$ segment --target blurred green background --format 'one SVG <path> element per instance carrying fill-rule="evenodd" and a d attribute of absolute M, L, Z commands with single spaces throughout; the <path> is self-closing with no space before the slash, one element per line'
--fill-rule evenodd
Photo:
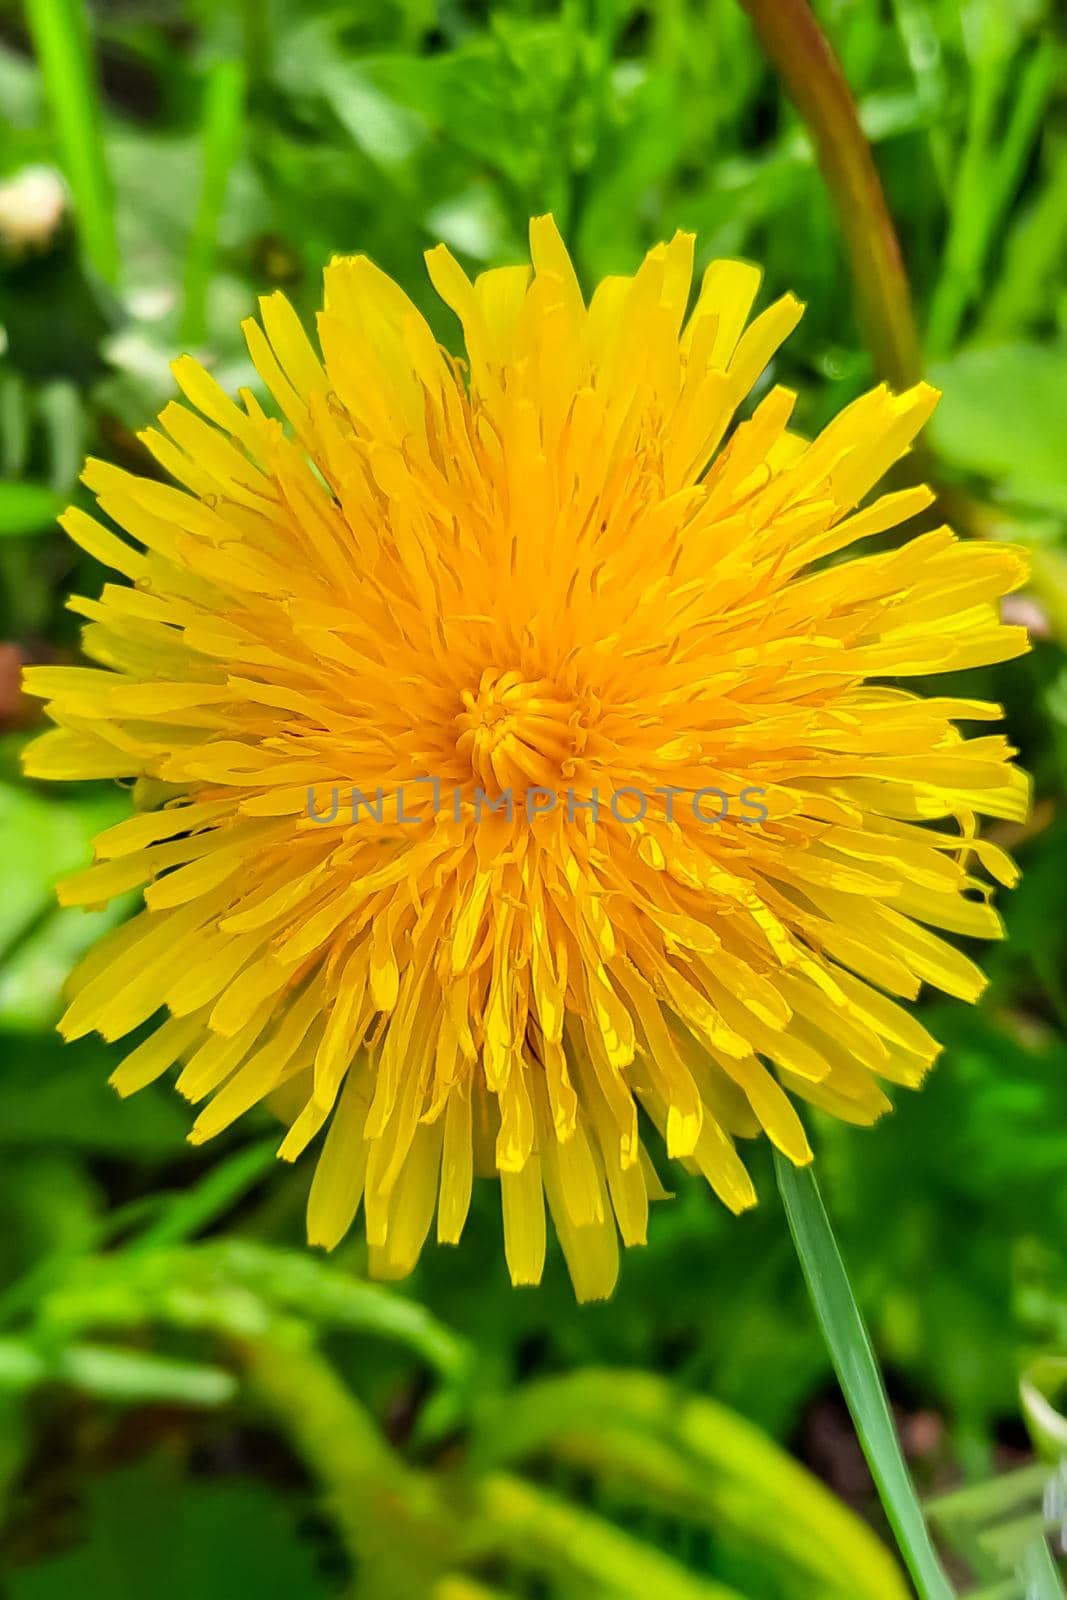
<path fill-rule="evenodd" d="M 871 381 L 837 223 L 806 137 L 734 0 L 589 0 L 586 4 L 208 0 L 35 0 L 0 4 L 0 1471 L 0 1593 L 12 1600 L 367 1596 L 478 1600 L 495 1595 L 796 1600 L 906 1595 L 872 1489 L 806 1300 L 764 1149 L 750 1154 L 763 1204 L 738 1221 L 681 1172 L 609 1304 L 577 1308 L 557 1253 L 539 1290 L 508 1287 L 495 1193 L 481 1194 L 460 1250 L 429 1249 L 415 1278 L 394 1292 L 367 1285 L 358 1237 L 327 1260 L 303 1248 L 302 1213 L 311 1166 L 276 1168 L 267 1116 L 198 1151 L 184 1143 L 188 1114 L 164 1084 L 122 1105 L 106 1086 L 114 1052 L 99 1042 L 62 1047 L 52 1031 L 66 972 L 114 913 L 57 910 L 52 880 L 87 861 L 92 835 L 127 808 L 115 785 L 51 792 L 19 782 L 18 753 L 37 715 L 17 690 L 21 662 L 74 660 L 78 634 L 64 597 L 98 590 L 104 574 L 54 529 L 87 451 L 151 471 L 134 434 L 172 393 L 168 359 L 192 348 L 228 387 L 256 381 L 238 333 L 258 294 L 281 286 L 310 320 L 330 254 L 365 250 L 410 291 L 447 342 L 455 331 L 427 288 L 420 252 L 443 238 L 471 269 L 521 259 L 528 216 L 553 209 L 588 285 L 680 227 L 697 232 L 698 261 L 738 254 L 765 266 L 767 297 L 793 288 L 809 309 L 773 375 L 799 389 L 798 426 L 812 430 Z M 822 0 L 815 8 L 851 83 L 902 243 L 932 377 L 946 393 L 930 432 L 931 466 L 968 534 L 1022 539 L 1035 550 L 1034 587 L 1011 604 L 1035 634 L 1030 658 L 968 677 L 966 692 L 1000 700 L 1037 788 L 1033 822 L 995 835 L 1017 851 L 1026 876 L 1005 905 L 1009 942 L 980 954 L 992 981 L 980 1007 L 931 1002 L 924 1018 L 948 1048 L 928 1087 L 871 1132 L 816 1125 L 824 1189 L 884 1366 L 906 1452 L 924 1495 L 996 1477 L 993 1498 L 946 1501 L 938 1523 L 961 1594 L 983 1584 L 1008 1600 L 1017 1521 L 1039 1505 L 1030 1460 L 1052 1427 L 1034 1394 L 1055 1389 L 1067 1351 L 1067 825 L 1067 560 L 1067 22 L 1053 0 Z"/>

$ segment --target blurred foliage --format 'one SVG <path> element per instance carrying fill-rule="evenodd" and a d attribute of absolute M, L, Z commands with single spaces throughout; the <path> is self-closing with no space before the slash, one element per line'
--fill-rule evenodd
<path fill-rule="evenodd" d="M 11 1597 L 338 1594 L 356 1569 L 361 1593 L 477 1600 L 502 1595 L 876 1596 L 907 1592 L 857 1512 L 884 1528 L 830 1379 L 762 1150 L 752 1158 L 764 1205 L 736 1221 L 682 1173 L 610 1304 L 577 1309 L 557 1256 L 536 1292 L 507 1286 L 494 1198 L 480 1196 L 461 1251 L 432 1250 L 402 1295 L 368 1287 L 358 1239 L 324 1262 L 301 1249 L 307 1168 L 275 1169 L 266 1118 L 204 1151 L 185 1145 L 186 1114 L 163 1086 L 120 1106 L 105 1084 L 115 1054 L 102 1043 L 60 1047 L 51 1032 L 66 972 L 112 914 L 58 910 L 49 887 L 127 802 L 106 784 L 59 796 L 17 784 L 17 751 L 32 715 L 16 692 L 19 659 L 73 660 L 78 635 L 63 598 L 96 590 L 104 574 L 53 529 L 86 450 L 146 469 L 136 432 L 172 392 L 167 360 L 193 346 L 226 386 L 255 382 L 238 329 L 259 294 L 281 285 L 310 321 L 330 254 L 366 250 L 407 288 L 451 345 L 457 330 L 427 289 L 419 254 L 442 238 L 473 268 L 521 258 L 527 217 L 552 208 L 587 280 L 632 267 L 646 246 L 680 226 L 697 232 L 698 261 L 738 253 L 765 266 L 768 295 L 795 288 L 809 309 L 773 375 L 799 389 L 798 424 L 812 430 L 869 382 L 838 233 L 806 138 L 759 55 L 737 0 L 362 0 L 97 0 L 86 29 L 80 0 L 2 1 L 0 41 L 0 823 L 0 1459 L 8 1513 L 3 1542 Z M 1022 1420 L 1055 1416 L 1067 1339 L 1067 925 L 1059 908 L 1067 872 L 1067 552 L 1067 292 L 1067 25 L 1054 0 L 820 0 L 816 7 L 851 81 L 898 229 L 942 406 L 931 428 L 932 466 L 967 531 L 1025 539 L 1035 551 L 1034 655 L 966 687 L 1002 701 L 1037 788 L 1035 819 L 1011 845 L 1026 875 L 1006 905 L 1009 942 L 980 954 L 992 981 L 981 1006 L 926 1005 L 946 1055 L 925 1090 L 872 1132 L 816 1126 L 825 1192 L 883 1361 L 916 1477 L 931 1492 L 1028 1459 Z M 1000 1582 L 985 1536 L 1035 1484 L 1007 1473 L 995 1505 L 947 1502 L 940 1525 L 977 1583 Z"/>

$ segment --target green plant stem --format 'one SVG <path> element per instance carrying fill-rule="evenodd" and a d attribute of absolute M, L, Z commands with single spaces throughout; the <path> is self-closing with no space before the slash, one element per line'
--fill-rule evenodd
<path fill-rule="evenodd" d="M 834 1368 L 885 1510 L 921 1600 L 952 1600 L 953 1592 L 933 1544 L 896 1435 L 880 1370 L 811 1167 L 796 1168 L 776 1151 L 775 1164 L 778 1184 L 797 1253 Z"/>
<path fill-rule="evenodd" d="M 569 1591 L 612 1596 L 614 1600 L 649 1600 L 668 1595 L 673 1600 L 743 1600 L 738 1591 L 709 1578 L 693 1576 L 669 1556 L 586 1509 L 575 1506 L 535 1484 L 502 1471 L 488 1474 L 478 1486 L 477 1553 L 507 1553 L 525 1570 L 562 1582 Z"/>
<path fill-rule="evenodd" d="M 89 28 L 84 0 L 26 0 L 26 18 L 40 70 L 56 143 L 58 157 L 70 187 L 78 231 L 86 257 L 101 278 L 112 284 L 117 276 L 119 259 L 111 184 L 104 149 L 99 99 L 94 73 Z"/>
<path fill-rule="evenodd" d="M 316 1350 L 311 1330 L 296 1320 L 275 1319 L 263 1333 L 233 1340 L 252 1399 L 273 1414 L 284 1433 L 322 1486 L 357 1575 L 357 1594 L 373 1595 L 375 1600 L 411 1600 L 411 1596 L 432 1594 L 433 1584 L 455 1557 L 455 1529 L 431 1479 L 410 1469 L 393 1450 L 353 1394 Z"/>
<path fill-rule="evenodd" d="M 873 157 L 842 69 L 806 0 L 739 0 L 751 20 L 764 52 L 772 63 L 814 142 L 816 155 L 844 240 L 855 290 L 858 314 L 878 373 L 897 388 L 906 388 L 921 376 L 922 360 L 908 283 L 897 238 Z"/>
<path fill-rule="evenodd" d="M 473 1459 L 499 1468 L 524 1459 L 556 1459 L 645 1503 L 658 1505 L 712 1531 L 716 1537 L 761 1545 L 779 1569 L 797 1573 L 797 1583 L 826 1598 L 846 1595 L 849 1600 L 901 1600 L 908 1591 L 895 1558 L 871 1528 L 844 1508 L 815 1477 L 741 1417 L 715 1401 L 681 1393 L 658 1375 L 612 1367 L 531 1380 L 518 1389 L 482 1402 Z"/>

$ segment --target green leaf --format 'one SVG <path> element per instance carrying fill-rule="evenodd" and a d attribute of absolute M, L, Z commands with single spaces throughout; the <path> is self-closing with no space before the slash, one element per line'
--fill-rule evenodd
<path fill-rule="evenodd" d="M 309 1323 L 377 1336 L 404 1345 L 445 1376 L 462 1377 L 470 1368 L 468 1347 L 422 1307 L 385 1287 L 355 1278 L 338 1265 L 301 1252 L 280 1250 L 242 1239 L 224 1239 L 184 1248 L 133 1250 L 121 1255 L 94 1258 L 75 1263 L 51 1295 L 44 1310 L 57 1328 L 73 1332 L 101 1323 L 136 1327 L 157 1319 L 177 1326 L 208 1329 L 228 1335 L 257 1331 L 277 1312 L 297 1314 Z"/>
<path fill-rule="evenodd" d="M 0 536 L 5 537 L 37 533 L 50 529 L 66 505 L 66 499 L 45 484 L 19 481 L 0 481 Z"/>
<path fill-rule="evenodd" d="M 24 1032 L 43 1031 L 54 1024 L 63 1010 L 63 988 L 78 959 L 108 930 L 124 919 L 132 903 L 133 896 L 123 896 L 99 911 L 87 911 L 80 908 L 58 908 L 46 911 L 37 924 L 23 937 L 0 970 L 0 1029 Z"/>
<path fill-rule="evenodd" d="M 186 1149 L 187 1113 L 164 1085 L 152 1086 L 127 1102 L 121 1101 L 107 1081 L 117 1059 L 116 1051 L 93 1037 L 67 1045 L 50 1035 L 38 1040 L 0 1035 L 3 1068 L 0 1072 L 0 1149 L 12 1150 L 20 1147 L 69 1148 L 129 1157 L 176 1155 Z"/>
<path fill-rule="evenodd" d="M 332 1592 L 317 1571 L 313 1548 L 299 1542 L 291 1509 L 277 1496 L 253 1481 L 199 1481 L 182 1478 L 171 1463 L 157 1461 L 87 1480 L 88 1535 L 82 1547 L 30 1568 L 9 1573 L 7 1592 L 13 1600 L 113 1600 L 119 1596 L 150 1596 L 152 1600 L 230 1600 L 241 1594 L 262 1600 L 324 1600 Z"/>
<path fill-rule="evenodd" d="M 0 1390 L 20 1390 L 48 1382 L 64 1383 L 92 1396 L 128 1404 L 165 1403 L 212 1407 L 233 1399 L 237 1391 L 237 1379 L 220 1367 L 174 1360 L 145 1352 L 91 1343 L 73 1343 L 51 1358 L 29 1340 L 3 1337 L 0 1341 Z"/>
<path fill-rule="evenodd" d="M 231 1285 L 241 1285 L 266 1299 L 273 1307 L 295 1313 L 315 1324 L 371 1334 L 406 1345 L 444 1375 L 461 1376 L 470 1368 L 470 1353 L 466 1344 L 423 1307 L 384 1286 L 357 1278 L 340 1265 L 302 1251 L 282 1251 L 249 1241 L 232 1239 L 188 1252 L 187 1260 L 193 1274 L 205 1269 Z"/>
<path fill-rule="evenodd" d="M 1003 482 L 1005 494 L 1032 505 L 1061 511 L 1067 509 L 1067 456 L 1063 442 L 1063 419 L 1067 412 L 1067 344 L 1043 345 L 1015 342 L 970 347 L 931 367 L 929 377 L 944 392 L 929 426 L 929 439 L 943 459 L 954 466 Z"/>
<path fill-rule="evenodd" d="M 0 828 L 6 847 L 0 860 L 0 952 L 8 950 L 16 939 L 24 935 L 41 914 L 55 906 L 53 887 L 56 879 L 88 863 L 93 836 L 127 812 L 128 800 L 116 791 L 85 794 L 75 800 L 42 797 L 39 793 L 0 783 Z"/>

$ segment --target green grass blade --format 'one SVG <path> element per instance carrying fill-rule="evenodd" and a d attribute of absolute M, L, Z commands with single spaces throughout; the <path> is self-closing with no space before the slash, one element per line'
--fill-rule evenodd
<path fill-rule="evenodd" d="M 198 1183 L 183 1193 L 171 1196 L 158 1218 L 126 1248 L 128 1253 L 172 1246 L 195 1236 L 222 1217 L 274 1166 L 277 1140 L 272 1138 L 241 1148 L 214 1168 Z"/>
<path fill-rule="evenodd" d="M 103 144 L 100 103 L 94 74 L 85 0 L 26 0 L 26 17 L 41 73 L 59 160 L 71 189 L 77 226 L 86 258 L 105 282 L 114 283 L 118 268 L 118 251 L 111 184 Z"/>
<path fill-rule="evenodd" d="M 181 330 L 182 339 L 194 344 L 203 339 L 206 329 L 208 290 L 216 269 L 217 235 L 231 169 L 239 153 L 243 136 L 245 95 L 245 74 L 241 63 L 223 58 L 212 65 L 205 85 L 202 116 L 203 166 L 202 188 L 186 262 Z"/>
<path fill-rule="evenodd" d="M 791 1232 L 818 1319 L 845 1398 L 885 1510 L 921 1600 L 952 1600 L 953 1592 L 934 1547 L 896 1435 L 879 1368 L 811 1167 L 797 1168 L 776 1152 L 775 1161 L 777 1178 Z"/>
<path fill-rule="evenodd" d="M 954 347 L 968 309 L 981 293 L 987 258 L 1008 212 L 1035 143 L 1041 133 L 1048 104 L 1056 84 L 1059 56 L 1052 44 L 1040 46 L 1011 80 L 1008 65 L 997 58 L 984 70 L 993 87 L 987 92 L 975 92 L 972 135 L 966 147 L 954 201 L 943 274 L 933 295 L 927 333 L 928 352 L 936 356 Z M 999 137 L 994 133 L 996 104 L 1004 83 L 1010 93 L 1010 113 Z"/>

